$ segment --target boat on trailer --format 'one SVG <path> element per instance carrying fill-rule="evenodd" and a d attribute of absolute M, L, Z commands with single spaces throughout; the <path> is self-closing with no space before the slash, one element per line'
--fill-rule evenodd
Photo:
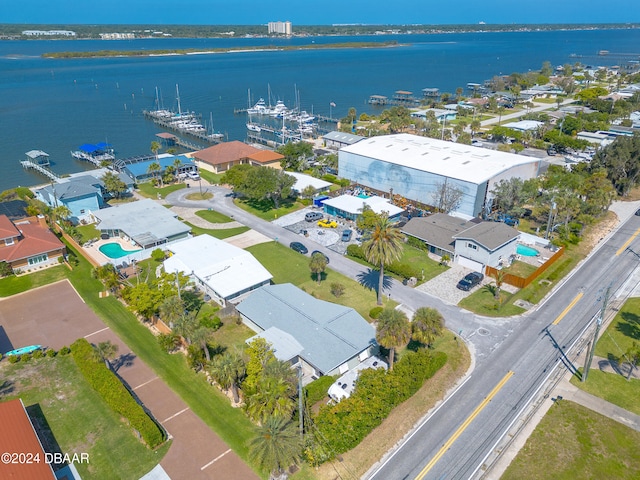
<path fill-rule="evenodd" d="M 26 354 L 29 354 L 35 351 L 40 350 L 42 349 L 42 345 L 32 345 L 28 346 L 13 350 L 5 353 L 5 356 L 14 356 Z"/>

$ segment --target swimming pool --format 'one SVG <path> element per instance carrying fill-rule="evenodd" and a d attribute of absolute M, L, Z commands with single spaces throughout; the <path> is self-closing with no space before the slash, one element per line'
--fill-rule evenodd
<path fill-rule="evenodd" d="M 370 196 L 362 193 L 358 193 L 360 194 L 356 195 L 357 198 L 365 199 L 370 198 Z"/>
<path fill-rule="evenodd" d="M 129 251 L 122 249 L 121 245 L 112 241 L 111 243 L 107 243 L 99 247 L 99 251 L 109 258 L 114 259 L 120 258 L 127 255 L 140 251 L 140 249 L 136 250 L 129 250 Z"/>
<path fill-rule="evenodd" d="M 525 256 L 531 256 L 529 257 L 537 256 L 539 255 L 539 251 L 534 248 L 522 244 L 518 244 L 516 249 L 516 253 Z"/>

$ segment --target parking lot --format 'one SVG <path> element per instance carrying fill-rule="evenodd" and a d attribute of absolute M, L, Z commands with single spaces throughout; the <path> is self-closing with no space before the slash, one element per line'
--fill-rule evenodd
<path fill-rule="evenodd" d="M 324 228 L 318 226 L 318 220 L 310 221 L 305 221 L 305 215 L 310 212 L 316 212 L 323 213 L 319 209 L 309 207 L 289 214 L 275 220 L 272 223 L 280 226 L 301 236 L 301 241 L 309 240 L 325 247 L 340 254 L 345 254 L 348 244 L 359 244 L 359 239 L 356 234 L 355 223 L 338 217 L 329 216 L 325 214 L 323 218 L 332 220 L 337 223 L 337 227 L 333 228 Z M 342 234 L 345 229 L 349 229 L 353 231 L 350 242 L 342 242 Z M 306 245 L 310 251 L 314 249 L 313 245 Z"/>

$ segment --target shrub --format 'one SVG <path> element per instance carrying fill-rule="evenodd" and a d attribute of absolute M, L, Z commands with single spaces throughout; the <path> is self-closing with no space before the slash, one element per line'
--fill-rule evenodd
<path fill-rule="evenodd" d="M 46 355 L 48 358 L 52 358 L 56 356 L 56 351 L 52 349 L 48 349 L 46 352 Z"/>
<path fill-rule="evenodd" d="M 162 262 L 165 258 L 165 252 L 161 249 L 158 248 L 153 250 L 151 254 L 151 258 L 156 262 Z"/>
<path fill-rule="evenodd" d="M 394 370 L 390 372 L 382 369 L 362 371 L 356 383 L 356 388 L 350 397 L 334 405 L 322 407 L 314 420 L 324 444 L 325 448 L 335 454 L 343 453 L 355 447 L 367 435 L 383 421 L 394 407 L 403 402 L 418 391 L 427 379 L 431 378 L 447 362 L 447 355 L 441 351 L 433 353 L 427 350 L 420 350 L 416 352 L 407 352 L 397 363 Z M 322 458 L 324 452 L 313 450 L 307 454 L 316 458 Z"/>
<path fill-rule="evenodd" d="M 309 407 L 324 399 L 327 395 L 328 390 L 330 386 L 334 383 L 337 377 L 333 376 L 323 376 L 308 384 L 304 389 L 305 396 Z"/>
<path fill-rule="evenodd" d="M 321 177 L 322 180 L 333 183 L 336 183 L 337 177 L 334 175 L 330 174 L 326 174 Z"/>
<path fill-rule="evenodd" d="M 45 354 L 44 353 L 42 350 L 37 350 L 33 352 L 32 356 L 34 359 L 38 359 L 44 357 Z"/>
<path fill-rule="evenodd" d="M 167 352 L 170 353 L 176 350 L 179 346 L 181 341 L 179 335 L 172 333 L 168 334 L 161 334 L 156 338 L 161 348 Z"/>
<path fill-rule="evenodd" d="M 71 351 L 69 347 L 67 346 L 63 346 L 59 351 L 58 353 L 63 356 L 68 355 L 70 352 Z"/>
<path fill-rule="evenodd" d="M 187 359 L 189 366 L 197 372 L 201 370 L 204 366 L 205 362 L 205 354 L 203 350 L 200 346 L 194 344 L 188 345 L 187 354 Z"/>
<path fill-rule="evenodd" d="M 411 246 L 420 250 L 427 251 L 428 251 L 429 247 L 425 242 L 415 237 L 407 235 L 406 237 L 407 241 L 407 244 Z"/>
<path fill-rule="evenodd" d="M 369 313 L 370 318 L 375 319 L 377 319 L 383 310 L 383 307 L 381 306 L 377 306 L 373 308 L 372 308 Z"/>
<path fill-rule="evenodd" d="M 330 286 L 330 290 L 332 294 L 336 297 L 339 297 L 344 294 L 345 289 L 344 285 L 338 282 L 332 282 Z"/>
<path fill-rule="evenodd" d="M 12 364 L 14 364 L 20 361 L 20 356 L 18 355 L 12 355 L 8 357 L 9 362 Z"/>
<path fill-rule="evenodd" d="M 366 261 L 365 255 L 363 250 L 361 246 L 354 244 L 350 244 L 347 248 L 346 252 L 348 256 L 364 260 Z"/>
<path fill-rule="evenodd" d="M 420 272 L 415 269 L 414 267 L 409 264 L 396 262 L 392 262 L 392 263 L 386 266 L 386 271 L 397 275 L 407 279 L 414 277 L 418 278 L 420 276 Z"/>
<path fill-rule="evenodd" d="M 141 405 L 139 405 L 115 374 L 101 361 L 95 359 L 92 345 L 85 339 L 80 339 L 73 343 L 71 351 L 74 361 L 89 384 L 95 389 L 114 412 L 127 419 L 131 427 L 137 431 L 143 440 L 149 447 L 154 448 L 164 442 L 164 433 L 156 422 L 150 418 Z"/>
<path fill-rule="evenodd" d="M 220 318 L 217 316 L 209 314 L 204 316 L 200 321 L 200 325 L 205 327 L 210 328 L 216 331 L 221 328 L 223 324 Z"/>
<path fill-rule="evenodd" d="M 14 272 L 13 271 L 10 265 L 5 261 L 1 261 L 0 264 L 0 277 L 2 277 L 10 275 Z"/>
<path fill-rule="evenodd" d="M 27 353 L 20 355 L 20 361 L 23 363 L 25 363 L 31 360 L 32 357 L 31 354 Z"/>
<path fill-rule="evenodd" d="M 300 198 L 302 199 L 298 199 L 298 200 L 301 204 L 305 206 L 309 206 L 312 204 L 313 200 L 309 198 Z"/>

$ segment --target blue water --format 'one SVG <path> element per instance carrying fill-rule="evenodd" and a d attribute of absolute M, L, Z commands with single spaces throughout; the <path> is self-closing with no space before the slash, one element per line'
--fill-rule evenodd
<path fill-rule="evenodd" d="M 129 251 L 125 250 L 117 243 L 107 243 L 99 246 L 99 251 L 109 258 L 114 259 L 120 258 L 127 255 L 140 251 L 141 250 L 133 250 Z"/>
<path fill-rule="evenodd" d="M 534 248 L 522 244 L 518 244 L 516 248 L 516 253 L 525 256 L 531 256 L 529 257 L 537 256 L 539 255 L 539 251 Z"/>
<path fill-rule="evenodd" d="M 119 158 L 150 153 L 149 147 L 160 129 L 140 115 L 142 110 L 154 107 L 156 86 L 160 91 L 165 108 L 175 108 L 175 85 L 179 84 L 182 108 L 201 113 L 207 122 L 212 115 L 215 129 L 225 133 L 228 139 L 245 140 L 245 115 L 234 115 L 233 109 L 247 106 L 249 88 L 253 101 L 266 96 L 270 85 L 273 102 L 279 99 L 293 107 L 297 88 L 303 109 L 342 118 L 352 106 L 359 112 L 380 112 L 366 103 L 371 94 L 392 95 L 395 90 L 409 90 L 419 95 L 422 88 L 435 87 L 451 93 L 470 82 L 480 83 L 496 75 L 538 69 L 546 59 L 555 65 L 580 61 L 585 64 L 608 65 L 621 62 L 617 57 L 596 57 L 598 51 L 637 52 L 640 44 L 640 30 L 591 30 L 584 31 L 527 32 L 300 38 L 286 39 L 156 39 L 115 41 L 71 40 L 0 41 L 0 191 L 18 185 L 31 185 L 45 182 L 41 176 L 24 171 L 18 164 L 28 150 L 40 149 L 50 154 L 54 172 L 68 173 L 90 168 L 88 164 L 72 159 L 69 152 L 84 143 L 107 142 L 113 144 Z M 56 51 L 239 47 L 279 44 L 335 43 L 349 41 L 395 41 L 409 45 L 392 48 L 301 50 L 135 58 L 70 59 L 43 59 L 41 53 Z"/>

